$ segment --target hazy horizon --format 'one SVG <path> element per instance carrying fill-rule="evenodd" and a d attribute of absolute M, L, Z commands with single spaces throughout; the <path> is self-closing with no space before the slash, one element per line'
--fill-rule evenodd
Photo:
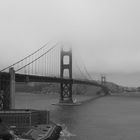
<path fill-rule="evenodd" d="M 71 43 L 75 54 L 77 54 L 77 57 L 81 57 L 87 69 L 90 73 L 95 79 L 99 79 L 101 74 L 106 74 L 108 81 L 111 81 L 121 85 L 130 86 L 139 86 L 140 82 L 140 26 L 140 15 L 139 17 L 140 9 L 140 0 L 119 0 L 115 1 L 107 0 L 73 0 L 69 1 L 65 0 L 41 0 L 43 1 L 35 0 L 0 0 L 0 16 L 1 20 L 0 25 L 0 67 L 2 68 L 26 56 L 39 48 L 43 45 L 50 40 L 67 41 Z"/>

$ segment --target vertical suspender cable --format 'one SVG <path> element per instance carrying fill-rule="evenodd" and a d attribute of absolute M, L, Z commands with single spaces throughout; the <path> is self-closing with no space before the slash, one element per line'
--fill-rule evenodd
<path fill-rule="evenodd" d="M 46 75 L 46 64 L 47 62 L 46 57 L 46 53 L 45 56 L 45 77 Z"/>

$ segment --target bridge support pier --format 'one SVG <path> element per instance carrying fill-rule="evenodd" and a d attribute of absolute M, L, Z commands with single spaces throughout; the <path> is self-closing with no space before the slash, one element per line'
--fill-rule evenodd
<path fill-rule="evenodd" d="M 69 51 L 64 51 L 62 47 L 61 49 L 60 56 L 61 57 L 60 60 L 60 77 L 63 79 L 64 77 L 64 70 L 68 70 L 69 76 L 67 77 L 71 80 L 65 82 L 62 80 L 61 84 L 60 85 L 60 98 L 59 102 L 62 103 L 73 103 L 72 94 L 72 52 L 71 48 Z M 69 61 L 66 65 L 64 62 L 64 58 L 66 55 L 69 59 Z"/>
<path fill-rule="evenodd" d="M 73 103 L 72 94 L 72 84 L 70 83 L 61 83 L 61 89 L 60 98 L 59 102 L 62 103 Z"/>
<path fill-rule="evenodd" d="M 13 68 L 10 68 L 9 71 L 9 73 L 0 73 L 0 110 L 5 110 L 14 109 L 15 107 L 15 72 Z"/>

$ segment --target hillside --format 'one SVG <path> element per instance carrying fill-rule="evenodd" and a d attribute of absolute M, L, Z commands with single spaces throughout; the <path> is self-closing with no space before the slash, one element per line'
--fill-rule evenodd
<path fill-rule="evenodd" d="M 112 95 L 140 95 L 140 92 L 139 87 L 129 87 L 118 85 L 114 83 L 110 82 L 107 82 L 106 84 Z"/>
<path fill-rule="evenodd" d="M 16 92 L 30 92 L 36 94 L 52 94 L 59 93 L 60 91 L 60 84 L 52 83 L 16 83 Z M 73 94 L 82 95 L 94 95 L 100 91 L 100 88 L 95 86 L 82 85 L 74 84 L 73 87 Z M 130 92 L 134 92 L 138 91 L 139 88 L 130 87 L 126 87 L 119 85 L 116 84 L 111 82 L 106 82 L 106 85 L 112 94 L 117 94 L 119 95 Z M 97 81 L 98 83 L 101 81 Z"/>
<path fill-rule="evenodd" d="M 16 92 L 29 92 L 37 94 L 52 94 L 59 93 L 60 91 L 60 84 L 48 83 L 16 83 Z M 84 85 L 80 85 L 74 84 L 73 87 L 73 94 L 82 95 L 95 95 L 100 89 L 100 88 L 93 86 Z"/>

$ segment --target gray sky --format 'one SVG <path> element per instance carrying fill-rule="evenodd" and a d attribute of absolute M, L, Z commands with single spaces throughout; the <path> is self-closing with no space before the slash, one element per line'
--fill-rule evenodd
<path fill-rule="evenodd" d="M 88 70 L 93 74 L 99 73 L 104 73 L 108 75 L 108 80 L 116 82 L 120 84 L 132 86 L 136 85 L 136 86 L 140 85 L 140 26 L 140 0 L 0 0 L 0 60 L 1 68 L 23 57 L 42 46 L 44 44 L 49 40 L 59 40 L 68 41 L 72 43 L 75 54 L 77 53 L 84 61 Z"/>

